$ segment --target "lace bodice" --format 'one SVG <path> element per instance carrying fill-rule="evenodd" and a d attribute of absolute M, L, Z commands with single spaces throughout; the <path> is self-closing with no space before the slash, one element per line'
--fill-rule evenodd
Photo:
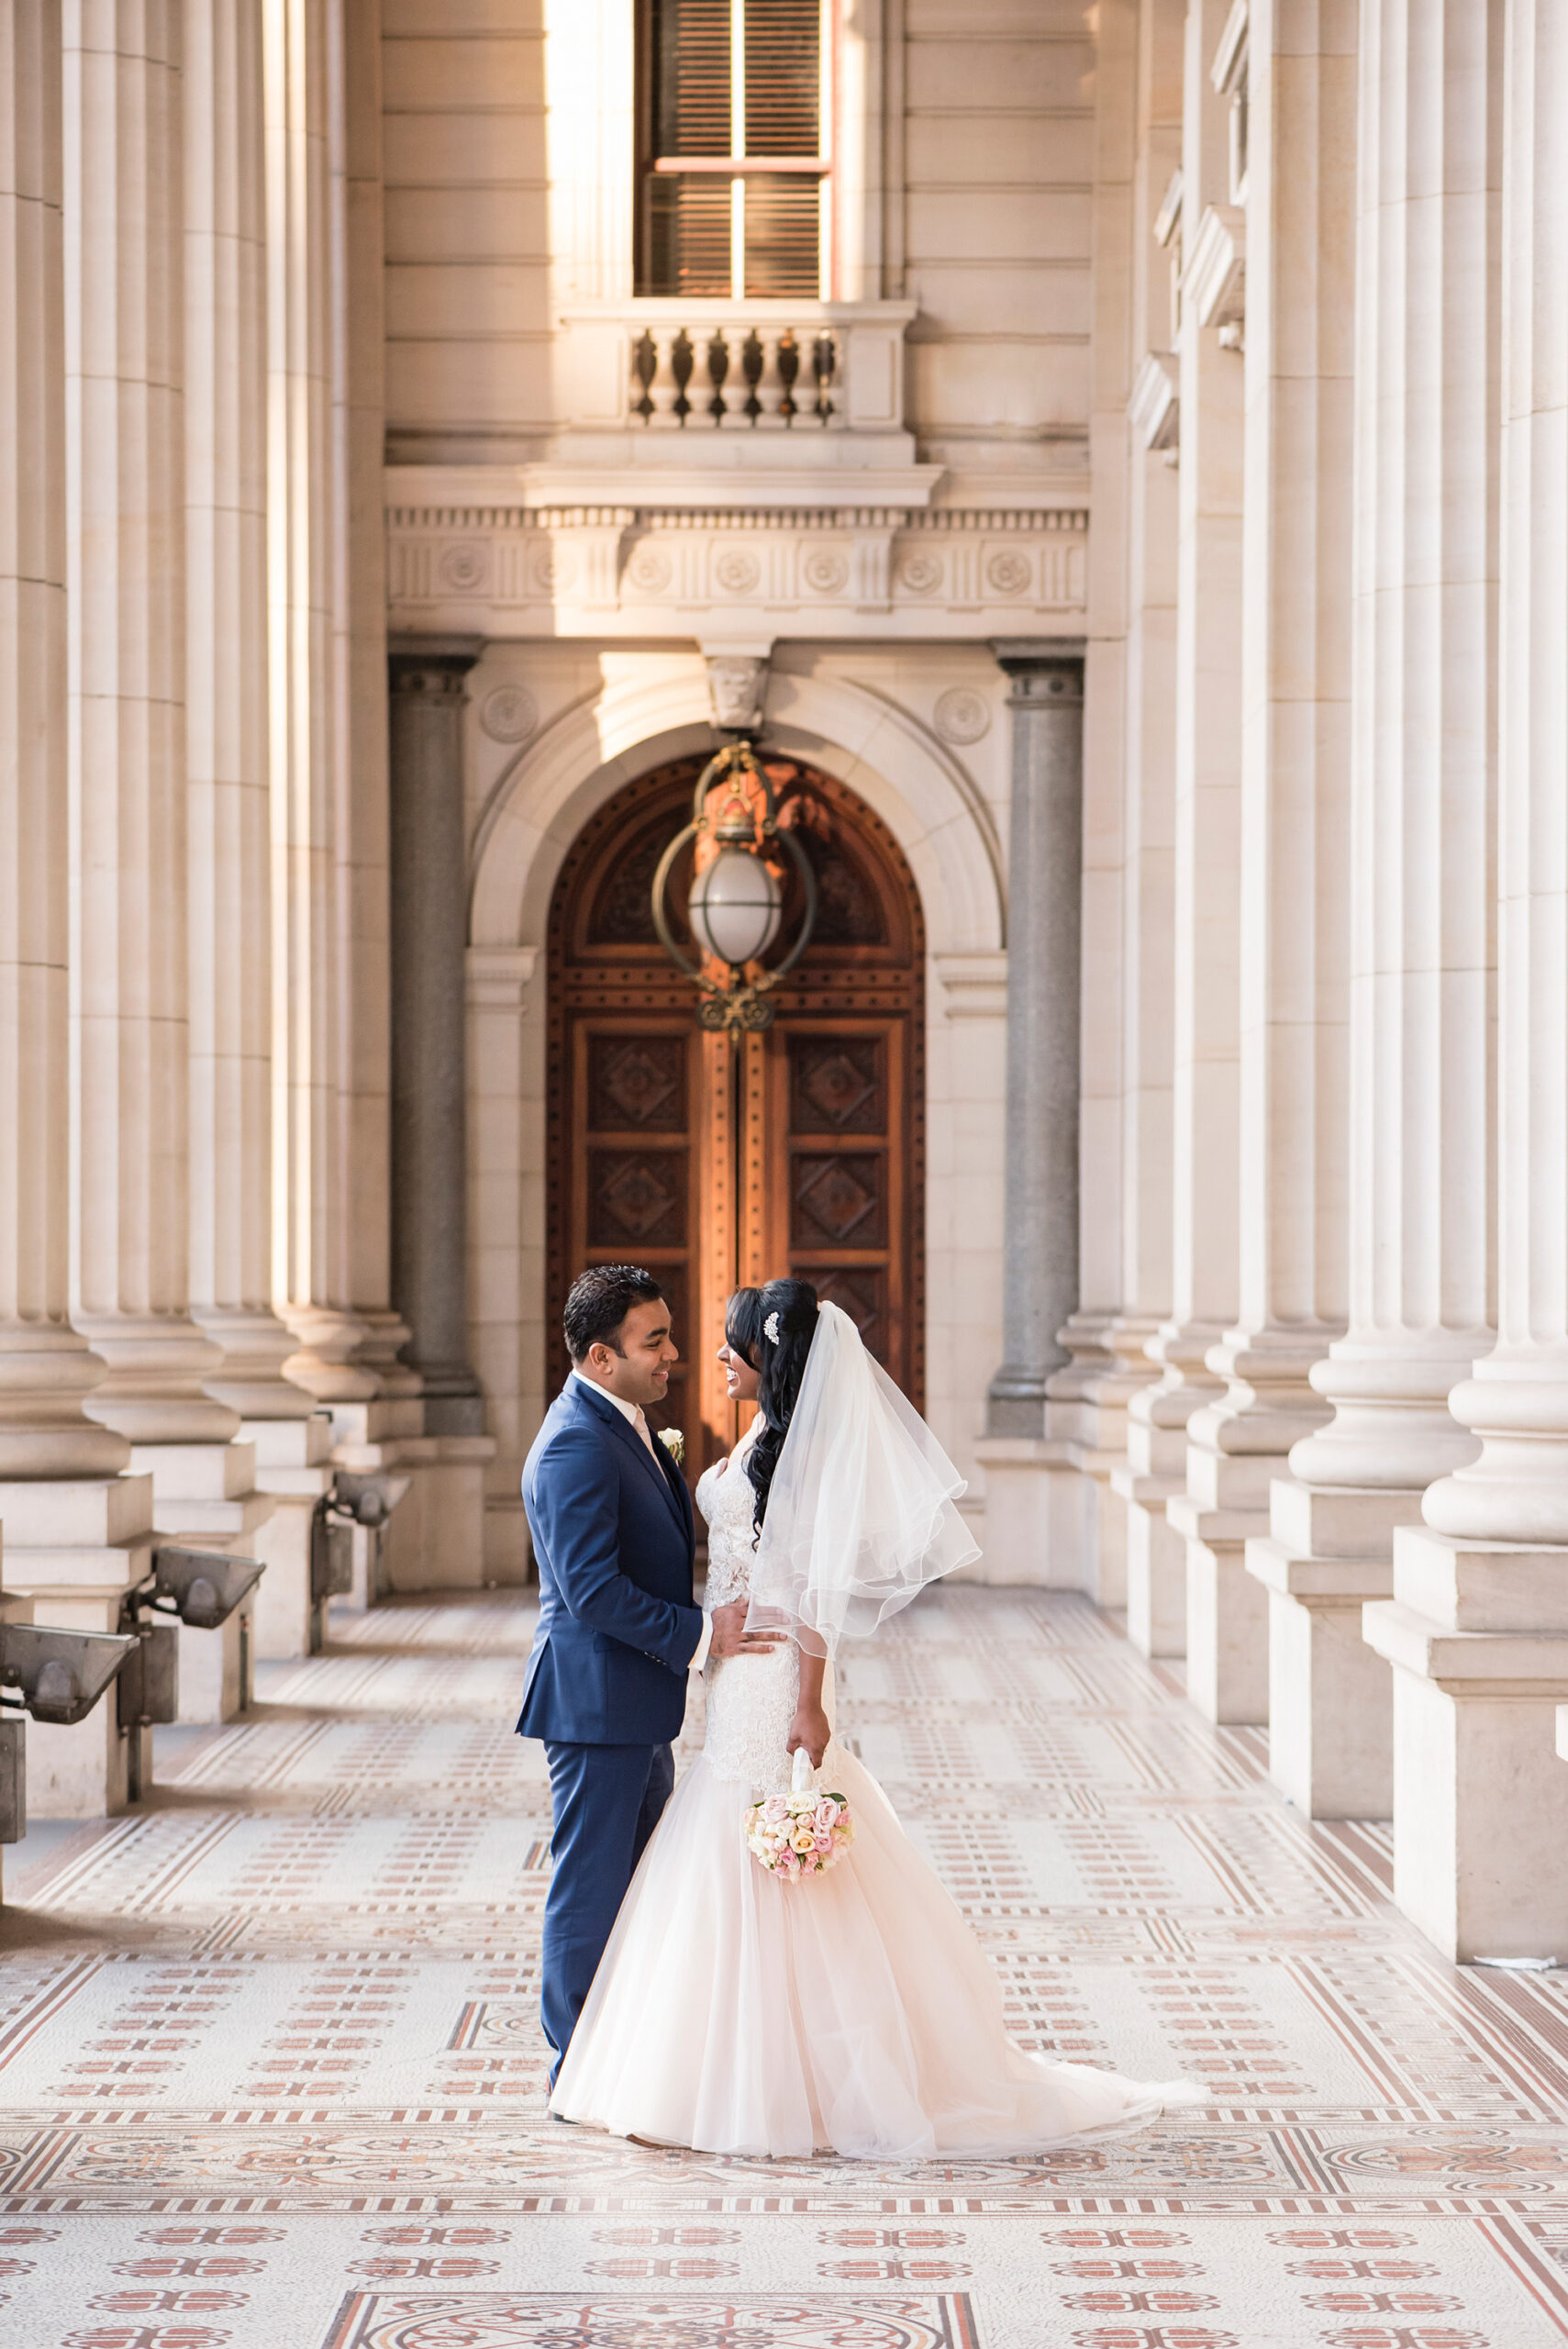
<path fill-rule="evenodd" d="M 710 1659 L 705 1669 L 708 1710 L 704 1752 L 710 1768 L 724 1780 L 747 1782 L 754 1792 L 779 1792 L 788 1786 L 792 1763 L 786 1747 L 798 1694 L 798 1651 L 787 1642 L 773 1655 Z M 753 1532 L 754 1489 L 744 1469 L 744 1455 L 762 1423 L 760 1416 L 727 1461 L 705 1472 L 696 1487 L 696 1504 L 708 1526 L 707 1609 L 749 1596 Z M 832 1720 L 831 1668 L 824 1681 L 823 1704 Z"/>
<path fill-rule="evenodd" d="M 708 1525 L 708 1556 L 706 1603 L 709 1609 L 749 1594 L 753 1532 L 754 1489 L 744 1469 L 744 1457 L 762 1424 L 760 1414 L 728 1460 L 706 1470 L 695 1487 L 696 1506 Z"/>

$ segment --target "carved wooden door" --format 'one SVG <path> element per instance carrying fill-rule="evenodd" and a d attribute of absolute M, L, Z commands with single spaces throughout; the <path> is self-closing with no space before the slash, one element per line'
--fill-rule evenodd
<path fill-rule="evenodd" d="M 599 812 L 571 850 L 556 890 L 550 931 L 550 1241 L 547 1392 L 565 1375 L 559 1319 L 571 1277 L 585 1264 L 631 1260 L 654 1270 L 670 1297 L 682 1357 L 662 1421 L 685 1430 L 691 1478 L 740 1432 L 715 1356 L 731 1289 L 789 1271 L 807 1279 L 856 1319 L 869 1346 L 918 1405 L 923 1388 L 923 933 L 912 876 L 886 828 L 843 785 L 788 761 L 769 762 L 784 819 L 797 827 L 817 874 L 820 906 L 812 945 L 777 997 L 773 1027 L 736 1045 L 696 1027 L 693 990 L 659 949 L 649 907 L 653 867 L 685 819 L 700 761 L 685 760 L 640 778 Z M 683 904 L 689 874 L 676 870 L 671 901 Z"/>

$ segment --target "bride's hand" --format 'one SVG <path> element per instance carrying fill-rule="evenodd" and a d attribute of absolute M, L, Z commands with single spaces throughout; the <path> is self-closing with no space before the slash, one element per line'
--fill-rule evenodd
<path fill-rule="evenodd" d="M 808 1753 L 813 1768 L 819 1768 L 831 1734 L 831 1726 L 824 1710 L 818 1706 L 802 1706 L 796 1711 L 792 1721 L 786 1750 L 791 1754 L 803 1747 Z"/>

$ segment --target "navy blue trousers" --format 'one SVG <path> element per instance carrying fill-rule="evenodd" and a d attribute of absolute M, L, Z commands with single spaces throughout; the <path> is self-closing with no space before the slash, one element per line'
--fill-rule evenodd
<path fill-rule="evenodd" d="M 553 2083 L 635 1868 L 673 1790 L 674 1776 L 672 1747 L 545 1742 L 552 1799 L 551 1875 L 543 1920 L 541 2022 L 552 2053 L 550 2078 Z"/>

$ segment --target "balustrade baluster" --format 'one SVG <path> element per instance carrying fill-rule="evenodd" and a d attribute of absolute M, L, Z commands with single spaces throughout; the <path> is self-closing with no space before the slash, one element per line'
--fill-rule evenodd
<path fill-rule="evenodd" d="M 718 425 L 728 410 L 723 395 L 723 386 L 728 372 L 729 361 L 728 347 L 722 330 L 717 330 L 707 343 L 707 367 L 709 378 L 713 385 L 713 395 L 708 404 L 708 411 Z"/>
<path fill-rule="evenodd" d="M 741 358 L 742 373 L 749 389 L 743 410 L 754 428 L 758 418 L 762 414 L 762 404 L 757 394 L 765 362 L 764 347 L 754 327 L 748 334 L 742 348 Z"/>
<path fill-rule="evenodd" d="M 655 412 L 651 390 L 658 369 L 658 349 L 651 331 L 645 328 L 633 348 L 633 368 L 635 377 L 641 389 L 641 396 L 634 405 L 634 412 L 641 416 L 646 427 Z"/>
<path fill-rule="evenodd" d="M 684 327 L 676 337 L 672 351 L 672 370 L 677 388 L 673 411 L 683 429 L 693 405 L 686 395 L 695 368 L 695 352 L 689 334 Z"/>
<path fill-rule="evenodd" d="M 837 367 L 836 343 L 831 334 L 820 333 L 814 340 L 812 362 L 813 372 L 817 386 L 816 413 L 825 428 L 834 410 L 834 404 L 829 395 Z"/>
<path fill-rule="evenodd" d="M 784 388 L 779 411 L 788 427 L 798 411 L 794 396 L 794 388 L 799 374 L 801 355 L 792 329 L 785 329 L 780 338 L 776 354 L 777 371 Z"/>

